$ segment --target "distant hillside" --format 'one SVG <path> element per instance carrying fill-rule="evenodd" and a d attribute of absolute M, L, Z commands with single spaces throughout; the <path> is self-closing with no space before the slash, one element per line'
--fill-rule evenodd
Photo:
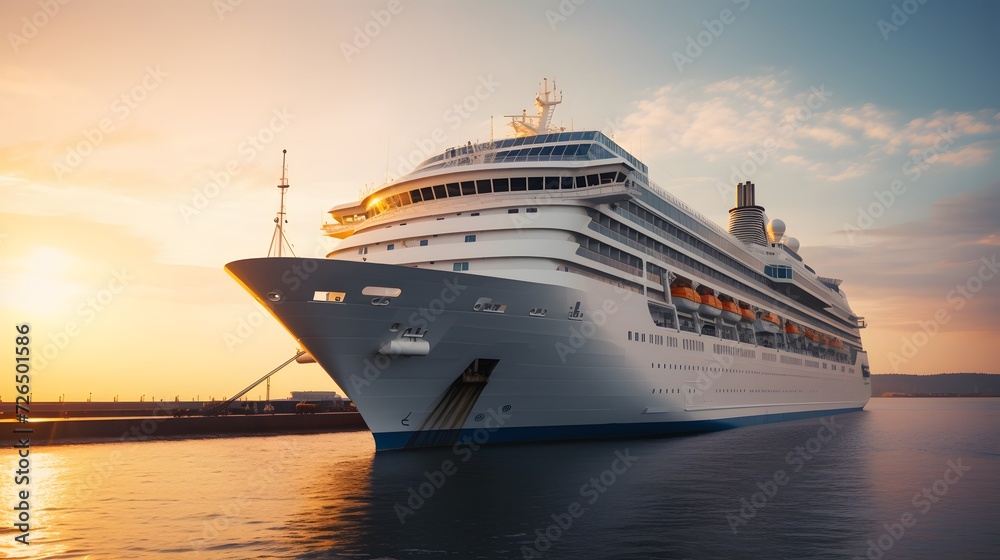
<path fill-rule="evenodd" d="M 881 396 L 886 393 L 899 393 L 911 395 L 949 395 L 972 396 L 1000 396 L 1000 374 L 966 373 L 950 373 L 931 375 L 895 374 L 876 374 L 871 376 L 873 396 Z"/>

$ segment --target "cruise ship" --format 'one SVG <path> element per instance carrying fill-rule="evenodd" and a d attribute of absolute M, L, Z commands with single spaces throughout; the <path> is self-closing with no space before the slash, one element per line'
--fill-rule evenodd
<path fill-rule="evenodd" d="M 272 257 L 234 261 L 225 267 L 295 338 L 309 360 L 316 360 L 354 402 L 372 432 L 377 450 L 522 441 L 692 433 L 860 410 L 871 397 L 869 369 L 859 332 L 865 321 L 851 310 L 839 279 L 819 275 L 798 255 L 799 244 L 756 203 L 756 184 L 738 184 L 726 231 L 652 182 L 646 165 L 600 131 L 567 131 L 552 126 L 552 115 L 563 96 L 544 82 L 535 98 L 536 114 L 512 116 L 513 137 L 446 149 L 355 202 L 331 208 L 324 234 L 341 240 L 325 258 Z"/>

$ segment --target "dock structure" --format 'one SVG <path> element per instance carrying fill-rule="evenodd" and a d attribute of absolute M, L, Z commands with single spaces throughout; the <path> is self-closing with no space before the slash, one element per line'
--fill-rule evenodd
<path fill-rule="evenodd" d="M 30 429 L 32 445 L 110 441 L 139 441 L 169 438 L 202 437 L 221 437 L 286 433 L 312 433 L 368 429 L 361 417 L 347 402 L 335 400 L 316 402 L 310 414 L 296 414 L 297 400 L 241 401 L 230 404 L 224 415 L 206 416 L 206 412 L 218 410 L 219 401 L 125 402 L 40 402 L 31 404 L 30 423 L 17 422 L 13 403 L 0 403 L 0 446 L 17 442 L 15 430 Z M 269 403 L 274 412 L 263 412 Z"/>

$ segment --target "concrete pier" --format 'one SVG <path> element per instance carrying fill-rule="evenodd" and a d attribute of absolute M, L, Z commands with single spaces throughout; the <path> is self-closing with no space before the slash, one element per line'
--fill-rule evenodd
<path fill-rule="evenodd" d="M 358 412 L 328 412 L 313 414 L 265 414 L 247 415 L 175 417 L 163 413 L 152 416 L 127 418 L 59 419 L 33 419 L 29 422 L 5 421 L 0 422 L 0 445 L 7 446 L 16 443 L 19 438 L 29 437 L 32 446 L 66 443 L 80 443 L 118 441 L 129 442 L 171 438 L 204 437 L 221 437 L 289 433 L 312 433 L 361 430 L 368 429 Z M 31 429 L 31 433 L 16 433 L 15 430 Z"/>

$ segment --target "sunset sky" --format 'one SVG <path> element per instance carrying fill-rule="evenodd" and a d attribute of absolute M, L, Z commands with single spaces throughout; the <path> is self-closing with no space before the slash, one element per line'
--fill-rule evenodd
<path fill-rule="evenodd" d="M 554 116 L 559 127 L 602 130 L 648 164 L 652 179 L 722 226 L 734 201 L 728 186 L 750 178 L 771 218 L 783 218 L 807 262 L 822 275 L 840 278 L 853 306 L 871 325 L 862 333 L 875 373 L 1000 372 L 996 348 L 1000 333 L 1000 99 L 998 4 L 994 2 L 841 1 L 598 2 L 286 1 L 57 2 L 16 0 L 0 3 L 0 189 L 0 314 L 12 352 L 15 324 L 29 322 L 34 332 L 34 399 L 111 400 L 218 398 L 231 395 L 293 354 L 296 344 L 222 269 L 229 260 L 266 255 L 273 228 L 282 149 L 288 149 L 288 235 L 300 256 L 324 255 L 333 244 L 319 234 L 326 210 L 405 172 L 409 164 L 453 145 L 485 140 L 510 134 L 503 117 L 527 109 L 542 77 L 555 78 L 566 99 Z M 289 391 L 337 389 L 317 365 L 293 365 L 273 379 L 272 396 L 287 397 Z M 13 400 L 13 385 L 0 386 L 0 399 Z"/>

